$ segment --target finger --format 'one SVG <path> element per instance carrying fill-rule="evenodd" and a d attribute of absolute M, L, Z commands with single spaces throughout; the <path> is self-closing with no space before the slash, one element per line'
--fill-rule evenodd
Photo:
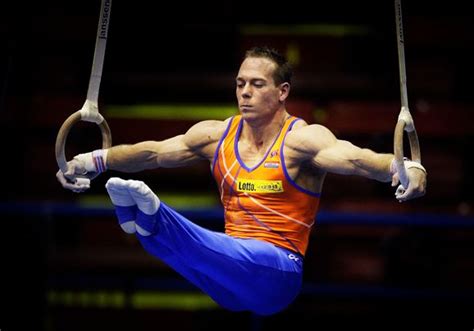
<path fill-rule="evenodd" d="M 398 173 L 395 173 L 392 177 L 392 181 L 391 186 L 394 187 L 399 183 L 399 180 Z"/>
<path fill-rule="evenodd" d="M 66 186 L 73 184 L 69 179 L 69 178 L 66 177 L 65 173 L 62 172 L 62 170 L 59 170 L 56 174 L 56 176 L 58 180 L 62 185 L 63 187 Z"/>
<path fill-rule="evenodd" d="M 89 189 L 90 187 L 91 186 L 85 185 L 80 185 L 68 183 L 66 183 L 63 187 L 77 193 L 81 193 Z"/>
<path fill-rule="evenodd" d="M 64 174 L 64 176 L 70 179 L 74 179 L 75 173 L 76 168 L 74 164 L 69 164 L 68 167 L 67 171 Z"/>
<path fill-rule="evenodd" d="M 89 186 L 79 185 L 81 186 L 76 186 L 71 190 L 76 193 L 80 193 L 84 192 L 90 188 Z"/>
<path fill-rule="evenodd" d="M 399 191 L 401 192 L 397 195 L 397 200 L 399 200 L 399 202 L 403 202 L 414 198 L 416 197 L 416 194 L 413 188 L 409 187 L 409 188 L 403 191 Z"/>
<path fill-rule="evenodd" d="M 399 185 L 396 190 L 395 195 L 396 199 L 400 202 L 404 201 L 404 198 L 406 194 L 407 190 L 401 185 Z"/>
<path fill-rule="evenodd" d="M 89 189 L 90 187 L 90 180 L 86 179 L 87 180 L 76 181 L 73 177 L 74 181 L 72 182 L 70 181 L 60 169 L 56 174 L 56 176 L 63 188 L 70 190 L 76 193 L 81 193 Z"/>
<path fill-rule="evenodd" d="M 56 176 L 58 180 L 64 188 L 72 189 L 71 185 L 73 185 L 75 188 L 75 181 L 72 181 L 67 178 L 61 170 L 59 170 L 56 174 Z"/>
<path fill-rule="evenodd" d="M 86 184 L 76 183 L 77 182 L 72 183 L 68 181 L 63 177 L 62 176 L 58 176 L 58 178 L 63 188 L 73 191 L 77 193 L 83 192 L 89 189 L 90 188 L 90 184 Z"/>
<path fill-rule="evenodd" d="M 66 184 L 66 180 L 64 176 L 64 175 L 60 169 L 56 174 L 56 177 L 59 182 L 64 186 L 65 182 Z"/>
<path fill-rule="evenodd" d="M 89 178 L 79 177 L 77 178 L 75 178 L 74 182 L 76 185 L 85 187 L 90 188 L 90 184 L 91 180 Z"/>

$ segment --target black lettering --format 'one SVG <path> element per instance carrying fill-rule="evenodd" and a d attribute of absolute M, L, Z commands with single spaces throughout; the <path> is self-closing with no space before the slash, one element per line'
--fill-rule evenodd
<path fill-rule="evenodd" d="M 245 183 L 239 182 L 238 186 L 239 190 L 244 191 L 255 191 L 255 185 L 251 183 Z"/>
<path fill-rule="evenodd" d="M 101 17 L 100 29 L 99 38 L 104 39 L 108 38 L 107 37 L 108 22 L 109 18 L 110 8 L 110 0 L 106 0 L 104 4 L 102 18 Z"/>
<path fill-rule="evenodd" d="M 398 3 L 398 12 L 399 30 L 399 37 L 400 43 L 404 44 L 403 29 L 402 16 L 401 5 L 402 4 Z"/>

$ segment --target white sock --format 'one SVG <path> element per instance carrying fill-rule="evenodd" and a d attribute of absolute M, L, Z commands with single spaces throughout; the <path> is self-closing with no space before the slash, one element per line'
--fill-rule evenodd
<path fill-rule="evenodd" d="M 114 206 L 126 207 L 130 207 L 136 204 L 134 200 L 128 191 L 127 186 L 127 181 L 117 177 L 111 177 L 107 182 L 105 186 L 112 202 Z M 120 225 L 124 232 L 131 234 L 135 233 L 136 229 L 135 220 L 131 220 L 126 222 L 120 223 Z"/>
<path fill-rule="evenodd" d="M 129 180 L 127 182 L 129 194 L 132 196 L 139 209 L 145 214 L 150 216 L 155 214 L 158 210 L 160 205 L 160 201 L 159 199 L 144 182 L 135 180 Z M 144 229 L 137 224 L 135 224 L 136 230 L 139 234 L 143 236 L 148 236 L 152 233 Z"/>
<path fill-rule="evenodd" d="M 116 206 L 127 207 L 132 206 L 136 204 L 134 200 L 128 191 L 128 186 L 127 181 L 117 177 L 111 177 L 107 182 L 105 186 L 112 202 Z"/>
<path fill-rule="evenodd" d="M 128 191 L 134 200 L 140 210 L 144 213 L 148 215 L 154 215 L 158 211 L 160 204 L 160 200 L 144 182 L 135 180 L 127 180 L 128 187 Z"/>

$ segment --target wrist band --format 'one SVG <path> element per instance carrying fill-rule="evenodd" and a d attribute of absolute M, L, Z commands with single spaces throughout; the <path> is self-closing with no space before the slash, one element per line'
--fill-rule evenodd
<path fill-rule="evenodd" d="M 106 161 L 108 149 L 100 149 L 92 152 L 79 154 L 74 158 L 82 162 L 83 162 L 85 171 L 84 175 L 87 173 L 97 173 L 99 174 L 107 170 Z"/>
<path fill-rule="evenodd" d="M 99 150 L 94 150 L 92 153 L 92 158 L 95 169 L 95 172 L 99 173 L 99 174 L 106 171 L 107 169 L 106 165 L 107 149 L 97 149 Z"/>

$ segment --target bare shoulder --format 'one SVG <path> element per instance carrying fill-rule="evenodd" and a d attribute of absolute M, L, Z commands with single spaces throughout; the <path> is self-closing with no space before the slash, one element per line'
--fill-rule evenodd
<path fill-rule="evenodd" d="M 223 121 L 213 120 L 207 120 L 199 122 L 193 125 L 186 133 L 183 138 L 184 142 L 188 148 L 206 156 L 208 154 L 213 155 L 215 149 L 219 140 L 224 133 L 226 129 L 231 118 L 229 118 Z"/>
<path fill-rule="evenodd" d="M 314 124 L 309 125 L 303 121 L 298 127 L 296 122 L 293 130 L 288 133 L 285 142 L 285 146 L 292 150 L 307 153 L 314 154 L 319 150 L 333 143 L 337 140 L 333 133 L 329 129 L 322 125 Z"/>

